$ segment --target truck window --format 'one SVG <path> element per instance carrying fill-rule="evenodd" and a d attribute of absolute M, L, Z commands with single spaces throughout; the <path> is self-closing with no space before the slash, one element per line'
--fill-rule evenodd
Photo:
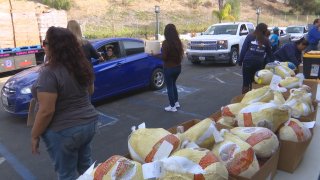
<path fill-rule="evenodd" d="M 143 42 L 133 41 L 124 41 L 123 43 L 125 52 L 127 56 L 129 56 L 137 54 L 144 53 L 145 49 L 144 51 L 144 44 Z"/>
<path fill-rule="evenodd" d="M 249 32 L 249 33 L 253 33 L 255 29 L 253 24 L 247 24 L 247 25 Z"/>
<path fill-rule="evenodd" d="M 245 24 L 242 24 L 240 28 L 240 32 L 245 31 L 247 31 L 247 26 L 246 28 Z"/>

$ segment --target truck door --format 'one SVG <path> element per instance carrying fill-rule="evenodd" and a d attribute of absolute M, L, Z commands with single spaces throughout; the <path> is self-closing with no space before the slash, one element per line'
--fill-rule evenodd
<path fill-rule="evenodd" d="M 246 25 L 245 24 L 241 24 L 239 32 L 240 39 L 239 44 L 239 51 L 240 53 L 244 42 L 246 38 L 249 33 L 249 31 Z"/>

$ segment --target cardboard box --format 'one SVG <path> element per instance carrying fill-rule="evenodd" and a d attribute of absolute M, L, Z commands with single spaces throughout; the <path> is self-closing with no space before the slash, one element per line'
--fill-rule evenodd
<path fill-rule="evenodd" d="M 267 86 L 267 85 L 256 84 L 254 81 L 252 84 L 252 89 L 258 89 L 262 87 Z"/>
<path fill-rule="evenodd" d="M 299 118 L 298 119 L 302 122 L 307 122 L 314 121 L 316 120 L 318 105 L 318 103 L 314 101 L 313 104 L 314 110 L 315 111 L 310 114 L 311 115 L 306 116 L 302 116 Z"/>
<path fill-rule="evenodd" d="M 243 95 L 234 96 L 236 97 L 232 98 L 231 103 L 232 104 L 236 103 L 240 103 L 243 98 L 245 95 L 246 94 L 241 94 Z"/>
<path fill-rule="evenodd" d="M 316 99 L 317 93 L 317 88 L 320 81 L 315 79 L 306 79 L 303 81 L 303 85 L 304 84 L 310 87 L 311 88 L 312 98 L 314 100 Z"/>
<path fill-rule="evenodd" d="M 270 159 L 264 160 L 258 159 L 259 161 L 260 166 L 260 170 L 254 175 L 250 178 L 245 178 L 237 176 L 230 176 L 238 180 L 263 180 L 270 179 L 270 180 L 274 179 L 275 176 L 277 171 L 277 165 L 279 160 L 280 150 L 282 148 L 278 149 L 276 153 L 272 155 Z"/>
<path fill-rule="evenodd" d="M 209 118 L 216 122 L 222 117 L 222 115 L 221 111 L 218 111 L 209 116 Z"/>
<path fill-rule="evenodd" d="M 312 136 L 308 141 L 304 142 L 298 142 L 300 143 L 295 142 L 285 141 L 279 140 L 281 145 L 280 152 L 280 154 L 278 164 L 278 169 L 286 172 L 293 173 L 299 165 L 302 160 L 306 150 L 310 143 L 312 139 Z"/>

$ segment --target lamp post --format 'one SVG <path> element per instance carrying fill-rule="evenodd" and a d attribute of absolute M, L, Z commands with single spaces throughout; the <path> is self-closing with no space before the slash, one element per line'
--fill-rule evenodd
<path fill-rule="evenodd" d="M 259 7 L 256 9 L 257 19 L 257 26 L 259 23 L 259 19 L 261 12 L 261 7 Z"/>
<path fill-rule="evenodd" d="M 160 10 L 160 6 L 156 5 L 155 7 L 156 19 L 156 35 L 155 36 L 156 40 L 159 40 L 160 26 L 159 18 Z"/>

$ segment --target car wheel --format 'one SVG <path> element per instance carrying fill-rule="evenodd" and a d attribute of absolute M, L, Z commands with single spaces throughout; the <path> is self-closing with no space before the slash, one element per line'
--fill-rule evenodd
<path fill-rule="evenodd" d="M 239 57 L 239 53 L 237 48 L 233 47 L 231 49 L 230 55 L 230 59 L 229 64 L 233 66 L 235 66 L 237 62 Z"/>
<path fill-rule="evenodd" d="M 165 84 L 164 75 L 163 69 L 158 68 L 154 70 L 152 74 L 151 81 L 151 85 L 150 83 L 151 89 L 155 90 L 159 90 L 163 88 Z"/>

